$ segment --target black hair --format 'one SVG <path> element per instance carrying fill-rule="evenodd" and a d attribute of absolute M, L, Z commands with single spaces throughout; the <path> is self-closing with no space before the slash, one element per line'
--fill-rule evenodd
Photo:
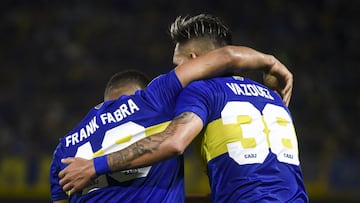
<path fill-rule="evenodd" d="M 130 84 L 135 84 L 139 85 L 144 90 L 150 81 L 148 77 L 143 73 L 139 71 L 135 70 L 123 70 L 125 71 L 118 72 L 111 76 L 111 77 L 107 83 L 104 94 L 106 95 L 111 89 L 116 88 Z"/>
<path fill-rule="evenodd" d="M 211 15 L 205 14 L 200 14 L 192 17 L 186 16 L 181 16 L 177 17 L 175 21 L 171 24 L 170 29 L 170 33 L 172 40 L 176 43 L 184 43 L 188 41 L 193 39 L 204 38 L 209 38 L 212 42 L 218 46 L 223 46 L 227 45 L 232 44 L 232 35 L 230 29 L 218 18 Z"/>

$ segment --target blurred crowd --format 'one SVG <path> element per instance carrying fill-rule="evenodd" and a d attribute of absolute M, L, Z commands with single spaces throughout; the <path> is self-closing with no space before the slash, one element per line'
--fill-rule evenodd
<path fill-rule="evenodd" d="M 146 73 L 152 78 L 173 68 L 172 59 L 173 44 L 168 34 L 169 25 L 178 15 L 208 13 L 218 16 L 226 22 L 233 31 L 234 43 L 251 47 L 276 56 L 294 73 L 295 82 L 292 99 L 290 106 L 297 131 L 300 148 L 300 154 L 306 182 L 316 182 L 319 178 L 333 187 L 360 188 L 360 175 L 356 171 L 360 170 L 360 137 L 357 130 L 360 114 L 359 68 L 360 48 L 360 25 L 355 22 L 360 16 L 360 2 L 355 0 L 343 1 L 338 0 L 298 1 L 267 0 L 261 2 L 228 0 L 203 2 L 166 0 L 142 1 L 46 1 L 6 0 L 1 2 L 0 15 L 0 160 L 9 157 L 20 157 L 26 160 L 36 160 L 40 155 L 51 156 L 59 138 L 74 127 L 87 112 L 91 108 L 102 101 L 104 88 L 107 80 L 112 74 L 120 70 L 136 68 Z M 351 175 L 342 175 L 344 171 L 348 171 Z"/>

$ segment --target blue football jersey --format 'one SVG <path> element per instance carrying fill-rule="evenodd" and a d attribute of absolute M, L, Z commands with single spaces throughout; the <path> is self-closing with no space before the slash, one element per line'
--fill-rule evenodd
<path fill-rule="evenodd" d="M 213 202 L 309 202 L 304 185 L 299 159 L 297 138 L 290 112 L 277 94 L 264 86 L 251 80 L 237 76 L 232 76 L 194 82 L 184 89 L 177 100 L 176 115 L 186 112 L 195 112 L 202 120 L 205 127 L 200 135 L 198 135 L 194 142 L 206 169 L 210 184 Z"/>
<path fill-rule="evenodd" d="M 134 95 L 126 96 L 122 96 L 116 100 L 107 101 L 92 109 L 80 123 L 61 140 L 54 153 L 50 171 L 51 192 L 53 201 L 64 199 L 68 197 L 59 184 L 58 172 L 67 166 L 61 163 L 61 158 L 72 157 L 80 157 L 88 159 L 120 150 L 145 137 L 164 130 L 168 123 L 174 116 L 174 110 L 176 98 L 183 88 L 174 71 L 169 73 L 162 75 L 152 81 L 145 90 L 137 91 Z M 78 194 L 71 194 L 70 199 L 71 202 L 178 202 L 184 202 L 185 194 L 184 189 L 183 156 L 179 156 L 151 166 L 142 168 L 128 170 L 99 176 L 91 185 Z"/>

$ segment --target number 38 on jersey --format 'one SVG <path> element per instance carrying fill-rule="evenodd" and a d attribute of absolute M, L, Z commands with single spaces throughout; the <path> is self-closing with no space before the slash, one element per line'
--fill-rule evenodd
<path fill-rule="evenodd" d="M 274 153 L 279 161 L 290 164 L 299 165 L 298 150 L 298 145 L 295 131 L 291 117 L 283 107 L 272 104 L 266 104 L 263 110 L 259 111 L 255 106 L 248 102 L 241 102 L 236 101 L 232 102 L 228 102 L 221 113 L 221 115 L 225 134 L 231 142 L 227 142 L 227 150 L 231 158 L 241 165 L 246 164 L 263 163 L 269 153 Z"/>

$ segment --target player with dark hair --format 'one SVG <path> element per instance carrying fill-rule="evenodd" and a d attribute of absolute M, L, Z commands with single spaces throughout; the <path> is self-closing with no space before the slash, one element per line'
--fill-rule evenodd
<path fill-rule="evenodd" d="M 150 81 L 148 77 L 143 73 L 139 71 L 135 70 L 126 70 L 117 73 L 112 76 L 107 83 L 105 88 L 104 95 L 104 101 L 115 99 L 122 95 L 129 95 L 133 94 L 138 90 L 145 89 L 145 88 L 148 84 Z"/>
<path fill-rule="evenodd" d="M 180 57 L 177 57 L 177 54 L 186 54 L 186 59 L 190 59 L 195 57 L 194 49 L 194 47 L 188 47 L 187 45 L 190 40 L 197 40 L 196 54 L 199 55 L 203 54 L 210 50 L 232 44 L 232 34 L 230 29 L 217 17 L 210 15 L 201 14 L 190 17 L 188 16 L 183 17 L 179 15 L 170 27 L 170 34 L 172 39 L 176 45 L 175 49 L 179 49 L 180 51 L 174 53 L 174 64 L 180 64 L 184 58 Z M 284 88 L 285 84 L 281 81 L 277 81 L 273 74 L 269 74 L 265 70 L 263 73 L 263 83 L 280 94 L 286 105 L 289 104 L 292 93 L 292 88 Z M 245 68 L 239 71 L 238 75 L 249 77 L 253 77 L 253 70 L 249 73 Z M 181 46 L 181 49 L 178 47 Z"/>
<path fill-rule="evenodd" d="M 289 111 L 277 93 L 260 84 L 239 76 L 226 76 L 192 83 L 182 91 L 177 101 L 176 112 L 177 116 L 163 132 L 147 137 L 120 151 L 105 155 L 109 168 L 107 172 L 120 170 L 152 164 L 183 153 L 185 149 L 198 134 L 197 147 L 206 166 L 211 188 L 213 202 L 309 202 L 304 185 L 299 160 L 296 135 Z M 179 65 L 194 60 L 210 51 L 224 46 L 230 42 L 228 30 L 218 19 L 208 15 L 200 15 L 193 17 L 178 17 L 171 27 L 171 33 L 176 45 L 174 55 L 174 63 Z M 84 186 L 89 177 L 95 177 L 96 162 L 70 158 L 63 162 L 71 165 L 60 173 L 61 181 L 65 189 L 75 190 Z M 76 181 L 71 178 L 77 177 L 76 168 L 80 168 L 87 173 Z M 276 84 L 278 92 L 284 93 L 280 82 Z M 272 58 L 274 64 L 282 65 L 278 60 Z M 285 104 L 289 102 L 290 97 L 283 98 Z"/>
<path fill-rule="evenodd" d="M 246 67 L 261 70 L 265 69 L 279 76 L 279 80 L 287 80 L 288 87 L 292 86 L 291 74 L 282 64 L 274 63 L 273 57 L 246 47 L 227 46 L 213 51 L 178 66 L 173 70 L 154 79 L 144 90 L 140 90 L 131 95 L 124 95 L 115 100 L 106 101 L 101 105 L 92 109 L 80 123 L 61 140 L 54 154 L 50 175 L 52 200 L 56 202 L 66 202 L 68 197 L 61 185 L 65 184 L 58 176 L 59 171 L 66 167 L 66 162 L 61 162 L 62 158 L 77 157 L 89 160 L 95 165 L 93 177 L 98 176 L 90 185 L 86 182 L 87 187 L 77 193 L 73 193 L 80 188 L 72 185 L 63 188 L 70 193 L 70 200 L 85 202 L 184 202 L 185 195 L 183 181 L 183 161 L 181 155 L 156 164 L 146 167 L 111 173 L 106 156 L 100 156 L 122 149 L 139 140 L 161 131 L 166 127 L 173 116 L 177 96 L 183 88 L 192 81 L 232 72 Z M 77 167 L 79 175 L 71 179 L 76 182 L 81 181 L 83 176 L 86 176 L 87 170 L 82 167 Z"/>
<path fill-rule="evenodd" d="M 277 94 L 260 84 L 246 78 L 235 76 L 230 76 L 195 82 L 184 89 L 177 100 L 176 113 L 177 117 L 159 137 L 163 138 L 165 144 L 160 145 L 159 153 L 161 153 L 161 148 L 169 150 L 165 143 L 173 142 L 184 143 L 180 148 L 175 148 L 178 154 L 183 152 L 185 148 L 195 137 L 198 133 L 203 132 L 197 137 L 196 144 L 206 168 L 211 188 L 213 202 L 308 202 L 308 198 L 304 184 L 299 159 L 297 139 L 290 111 Z M 174 63 L 178 65 L 209 51 L 220 47 L 229 42 L 224 35 L 220 35 L 216 28 L 222 26 L 213 22 L 218 19 L 205 15 L 200 15 L 192 18 L 186 17 L 178 17 L 171 28 L 171 35 L 176 43 L 174 58 Z"/>
<path fill-rule="evenodd" d="M 110 100 L 114 100 L 118 99 L 121 95 L 130 95 L 135 93 L 136 91 L 145 89 L 150 81 L 148 77 L 143 73 L 139 71 L 135 70 L 123 70 L 125 71 L 118 72 L 111 76 L 106 85 L 104 92 L 104 102 L 108 102 Z M 60 165 L 61 151 L 59 150 L 62 144 L 59 144 L 54 154 L 54 158 L 51 167 L 50 175 L 52 198 L 56 203 L 68 202 L 68 198 L 64 193 L 59 185 L 57 175 Z M 76 202 L 81 198 L 81 194 L 76 194 L 71 196 L 71 202 Z M 105 103 L 102 103 L 93 108 L 94 110 L 102 107 Z M 97 181 L 104 179 L 103 177 L 95 181 Z"/>

